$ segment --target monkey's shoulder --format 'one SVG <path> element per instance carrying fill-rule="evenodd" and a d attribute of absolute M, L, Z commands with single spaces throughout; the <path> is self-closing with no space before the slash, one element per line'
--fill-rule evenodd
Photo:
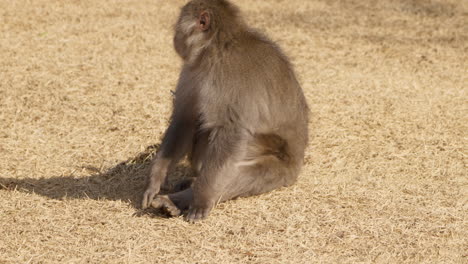
<path fill-rule="evenodd" d="M 273 40 L 269 37 L 263 33 L 255 29 L 250 29 L 245 35 L 248 40 L 247 45 L 248 49 L 258 54 L 268 54 L 269 56 L 278 57 L 283 59 L 287 59 L 283 51 L 279 45 Z"/>

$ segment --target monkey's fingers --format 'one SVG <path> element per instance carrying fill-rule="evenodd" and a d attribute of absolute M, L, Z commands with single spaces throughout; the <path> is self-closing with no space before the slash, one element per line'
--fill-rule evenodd
<path fill-rule="evenodd" d="M 154 198 L 157 194 L 159 192 L 159 188 L 155 188 L 151 186 L 145 191 L 145 192 L 143 196 L 142 203 L 142 209 L 144 209 L 148 208 L 151 204 Z"/>

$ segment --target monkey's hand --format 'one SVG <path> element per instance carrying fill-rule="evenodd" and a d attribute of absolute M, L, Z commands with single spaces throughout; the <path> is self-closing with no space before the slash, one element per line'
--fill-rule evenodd
<path fill-rule="evenodd" d="M 159 193 L 160 189 L 160 184 L 159 184 L 155 182 L 151 181 L 148 186 L 145 192 L 144 193 L 142 201 L 142 209 L 145 209 L 149 207 L 153 201 L 154 197 Z"/>

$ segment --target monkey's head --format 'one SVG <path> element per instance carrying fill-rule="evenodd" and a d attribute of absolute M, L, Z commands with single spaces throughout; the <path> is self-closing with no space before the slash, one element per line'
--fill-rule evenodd
<path fill-rule="evenodd" d="M 192 60 L 198 56 L 206 48 L 212 45 L 220 45 L 213 42 L 225 41 L 242 27 L 242 22 L 238 14 L 239 12 L 238 8 L 225 0 L 192 0 L 182 7 L 181 12 L 175 27 L 174 46 L 177 53 L 186 61 Z"/>

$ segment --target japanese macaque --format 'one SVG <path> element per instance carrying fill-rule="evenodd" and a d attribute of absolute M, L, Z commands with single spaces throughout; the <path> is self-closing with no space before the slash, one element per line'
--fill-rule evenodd
<path fill-rule="evenodd" d="M 216 204 L 234 198 L 256 195 L 295 183 L 301 168 L 308 139 L 308 108 L 303 92 L 290 63 L 279 47 L 264 35 L 246 25 L 237 7 L 225 0 L 192 0 L 183 7 L 175 27 L 174 46 L 177 53 L 184 60 L 176 89 L 171 122 L 165 133 L 161 146 L 152 163 L 147 189 L 143 194 L 142 207 L 162 208 L 175 217 L 188 209 L 185 219 L 191 223 L 206 218 Z M 160 188 L 165 181 L 168 172 L 187 154 L 196 177 L 191 186 L 181 191 L 165 195 L 159 194 Z"/>

